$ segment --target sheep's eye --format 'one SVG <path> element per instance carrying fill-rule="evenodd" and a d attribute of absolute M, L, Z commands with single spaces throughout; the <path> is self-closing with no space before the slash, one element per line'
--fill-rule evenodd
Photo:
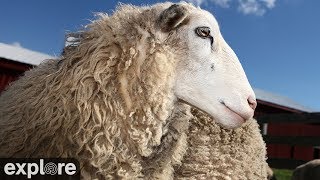
<path fill-rule="evenodd" d="M 198 29 L 197 27 L 195 31 L 196 33 L 199 37 L 206 38 L 211 37 L 210 32 L 210 28 L 208 27 L 198 27 Z"/>

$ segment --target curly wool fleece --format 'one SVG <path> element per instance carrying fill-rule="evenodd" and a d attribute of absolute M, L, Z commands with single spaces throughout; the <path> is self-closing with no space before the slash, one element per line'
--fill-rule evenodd
<path fill-rule="evenodd" d="M 136 7 L 129 5 L 121 5 L 112 16 L 101 14 L 99 19 L 90 24 L 85 31 L 81 33 L 81 40 L 78 47 L 66 52 L 59 62 L 51 60 L 25 73 L 25 75 L 11 85 L 0 97 L 0 157 L 73 157 L 79 160 L 81 164 L 81 173 L 84 178 L 97 178 L 101 179 L 118 178 L 130 179 L 154 177 L 166 179 L 172 177 L 173 165 L 179 164 L 185 149 L 186 140 L 164 137 L 176 133 L 171 131 L 174 125 L 170 116 L 174 112 L 175 101 L 172 89 L 176 62 L 185 52 L 175 35 L 164 36 L 154 26 L 157 19 L 162 11 L 172 5 L 172 3 L 164 3 L 148 7 Z M 144 171 L 150 164 L 161 161 L 156 170 Z M 184 3 L 182 10 L 195 7 Z M 176 147 L 169 151 L 162 147 Z"/>
<path fill-rule="evenodd" d="M 263 180 L 267 179 L 267 170 L 268 166 L 266 162 L 266 151 L 265 144 L 263 140 L 256 120 L 252 119 L 248 121 L 240 128 L 231 130 L 222 128 L 211 118 L 202 112 L 196 109 L 192 109 L 192 113 L 194 117 L 190 121 L 188 136 L 188 149 L 180 168 L 176 170 L 175 175 L 176 179 L 202 179 L 225 180 Z"/>

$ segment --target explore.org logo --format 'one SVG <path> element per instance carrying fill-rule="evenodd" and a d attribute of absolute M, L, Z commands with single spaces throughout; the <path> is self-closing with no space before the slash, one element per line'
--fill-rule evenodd
<path fill-rule="evenodd" d="M 75 159 L 67 158 L 29 158 L 31 159 L 23 158 L 0 158 L 0 168 L 1 166 L 0 175 L 0 179 L 45 179 L 60 179 L 79 180 L 80 176 L 79 163 Z"/>

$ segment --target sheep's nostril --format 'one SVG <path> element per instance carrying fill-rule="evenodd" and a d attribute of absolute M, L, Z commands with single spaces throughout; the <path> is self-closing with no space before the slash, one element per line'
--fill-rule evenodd
<path fill-rule="evenodd" d="M 249 96 L 247 100 L 250 107 L 254 110 L 255 110 L 257 106 L 257 102 L 255 98 L 251 96 Z"/>

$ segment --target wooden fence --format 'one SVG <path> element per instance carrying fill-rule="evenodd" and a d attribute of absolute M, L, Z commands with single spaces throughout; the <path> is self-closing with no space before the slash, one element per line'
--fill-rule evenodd
<path fill-rule="evenodd" d="M 263 137 L 267 145 L 276 144 L 287 145 L 291 146 L 291 153 L 289 158 L 280 158 L 272 157 L 268 156 L 268 162 L 271 167 L 274 168 L 295 169 L 294 168 L 306 162 L 306 160 L 296 159 L 293 157 L 294 151 L 296 146 L 303 147 L 320 147 L 320 113 L 303 113 L 301 114 L 273 114 L 263 115 L 257 118 L 258 123 L 259 123 L 262 130 Z M 309 126 L 313 127 L 313 131 L 318 131 L 312 134 L 319 134 L 319 136 L 313 136 L 305 135 L 297 133 L 296 135 L 292 135 L 292 129 L 290 135 L 286 135 L 287 128 L 283 128 L 283 132 L 279 135 L 273 135 L 272 133 L 266 132 L 271 126 L 275 127 L 280 124 L 282 124 L 282 127 L 287 127 L 283 124 L 288 124 L 289 129 L 289 125 L 296 124 L 300 124 L 296 127 L 298 127 L 302 124 L 306 124 Z M 315 149 L 314 158 L 319 158 L 319 153 L 320 155 L 319 149 Z M 303 125 L 300 126 L 303 128 Z"/>

